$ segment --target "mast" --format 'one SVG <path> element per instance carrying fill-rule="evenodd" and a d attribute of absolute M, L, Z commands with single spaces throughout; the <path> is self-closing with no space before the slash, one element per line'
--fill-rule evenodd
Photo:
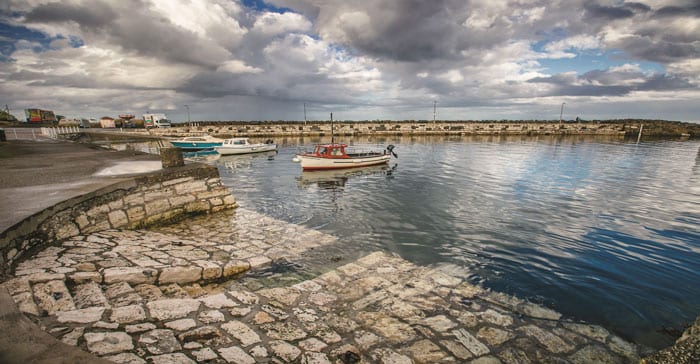
<path fill-rule="evenodd" d="M 331 132 L 331 144 L 335 143 L 334 142 L 334 137 L 333 120 L 333 113 L 330 113 Z"/>

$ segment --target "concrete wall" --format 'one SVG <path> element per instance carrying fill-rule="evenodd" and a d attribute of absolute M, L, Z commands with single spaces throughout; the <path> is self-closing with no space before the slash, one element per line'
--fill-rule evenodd
<path fill-rule="evenodd" d="M 46 246 L 47 242 L 52 242 L 80 234 L 113 228 L 136 228 L 171 221 L 192 214 L 209 213 L 236 207 L 235 200 L 228 189 L 221 182 L 217 168 L 208 165 L 194 164 L 183 167 L 165 169 L 159 172 L 136 177 L 57 204 L 29 217 L 0 234 L 0 276 L 7 276 L 19 260 Z"/>
<path fill-rule="evenodd" d="M 624 135 L 638 129 L 639 124 L 629 125 L 618 123 L 570 123 L 532 122 L 523 123 L 515 122 L 454 122 L 334 122 L 334 134 L 340 136 L 381 135 L 531 135 Z M 183 133 L 206 133 L 211 135 L 230 136 L 268 137 L 277 136 L 330 136 L 330 122 L 310 122 L 305 124 L 301 123 L 283 123 L 211 124 L 195 126 L 179 126 L 172 128 L 150 129 L 149 133 L 153 135 L 169 135 Z"/>

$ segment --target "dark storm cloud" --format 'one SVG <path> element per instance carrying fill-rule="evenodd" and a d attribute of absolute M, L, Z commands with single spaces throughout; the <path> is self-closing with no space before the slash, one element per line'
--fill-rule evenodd
<path fill-rule="evenodd" d="M 469 47 L 466 37 L 466 29 L 459 24 L 452 16 L 456 13 L 463 13 L 466 9 L 462 4 L 443 0 L 426 2 L 421 0 L 407 0 L 405 6 L 394 9 L 381 8 L 377 10 L 388 14 L 384 22 L 378 17 L 371 18 L 370 26 L 373 30 L 373 37 L 365 37 L 358 35 L 356 29 L 345 29 L 345 33 L 350 39 L 350 43 L 363 52 L 401 61 L 414 61 L 430 59 L 451 58 L 457 56 L 459 52 Z"/>
<path fill-rule="evenodd" d="M 605 6 L 599 4 L 593 1 L 589 1 L 584 4 L 584 8 L 586 12 L 586 16 L 589 18 L 603 19 L 614 20 L 623 19 L 632 17 L 635 13 L 630 9 L 625 7 Z"/>
<path fill-rule="evenodd" d="M 91 3 L 90 6 L 54 2 L 40 5 L 28 12 L 25 16 L 26 22 L 43 23 L 58 23 L 72 21 L 82 26 L 93 28 L 98 28 L 107 26 L 119 15 L 108 4 L 97 2 Z"/>
<path fill-rule="evenodd" d="M 700 16 L 700 5 L 695 5 L 693 6 L 684 7 L 676 6 L 668 6 L 658 9 L 653 16 L 662 18 L 667 17 L 690 16 Z"/>
<path fill-rule="evenodd" d="M 650 30 L 645 30 L 650 33 L 647 37 L 639 35 L 626 37 L 615 42 L 614 46 L 626 51 L 628 55 L 637 58 L 661 63 L 665 64 L 685 59 L 690 59 L 700 57 L 700 48 L 695 43 L 679 41 L 687 38 L 682 34 L 675 35 L 673 34 L 660 35 L 667 39 L 660 39 L 656 33 Z"/>
<path fill-rule="evenodd" d="M 224 48 L 201 39 L 195 34 L 174 24 L 164 16 L 147 11 L 148 6 L 140 0 L 125 0 L 118 3 L 118 9 L 102 1 L 91 1 L 86 6 L 67 3 L 51 3 L 38 6 L 27 13 L 24 20 L 28 23 L 46 23 L 51 24 L 72 22 L 79 26 L 88 40 L 99 40 L 106 39 L 109 43 L 120 46 L 124 53 L 141 55 L 159 58 L 170 61 L 209 67 L 215 67 L 230 55 Z"/>
<path fill-rule="evenodd" d="M 635 91 L 660 91 L 694 89 L 694 85 L 686 79 L 680 77 L 663 74 L 655 74 L 649 75 L 634 71 L 612 71 L 594 70 L 579 76 L 575 76 L 568 74 L 559 74 L 548 77 L 536 77 L 527 82 L 532 83 L 540 83 L 552 85 L 552 89 L 543 96 L 623 96 Z"/>

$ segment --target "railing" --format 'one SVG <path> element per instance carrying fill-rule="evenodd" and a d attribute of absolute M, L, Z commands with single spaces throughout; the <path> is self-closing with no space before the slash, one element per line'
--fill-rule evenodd
<path fill-rule="evenodd" d="M 6 140 L 32 140 L 45 139 L 47 138 L 42 131 L 36 128 L 3 128 L 5 134 Z"/>
<path fill-rule="evenodd" d="M 59 135 L 70 134 L 74 134 L 81 133 L 81 130 L 76 126 L 70 126 L 62 127 L 41 127 L 41 134 L 48 137 L 54 139 L 58 139 Z"/>

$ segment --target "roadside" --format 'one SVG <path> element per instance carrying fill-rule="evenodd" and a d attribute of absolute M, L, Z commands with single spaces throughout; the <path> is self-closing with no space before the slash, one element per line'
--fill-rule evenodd
<path fill-rule="evenodd" d="M 81 195 L 122 180 L 120 172 L 130 173 L 144 171 L 121 162 L 134 162 L 152 167 L 154 165 L 143 162 L 161 161 L 158 156 L 131 151 L 115 151 L 100 149 L 90 145 L 50 140 L 40 140 L 36 141 L 16 141 L 0 142 L 0 204 L 6 207 L 0 210 L 0 232 L 4 231 L 16 223 L 33 214 L 64 200 Z M 97 176 L 96 173 L 111 167 L 113 172 Z M 115 165 L 125 167 L 114 170 Z"/>

